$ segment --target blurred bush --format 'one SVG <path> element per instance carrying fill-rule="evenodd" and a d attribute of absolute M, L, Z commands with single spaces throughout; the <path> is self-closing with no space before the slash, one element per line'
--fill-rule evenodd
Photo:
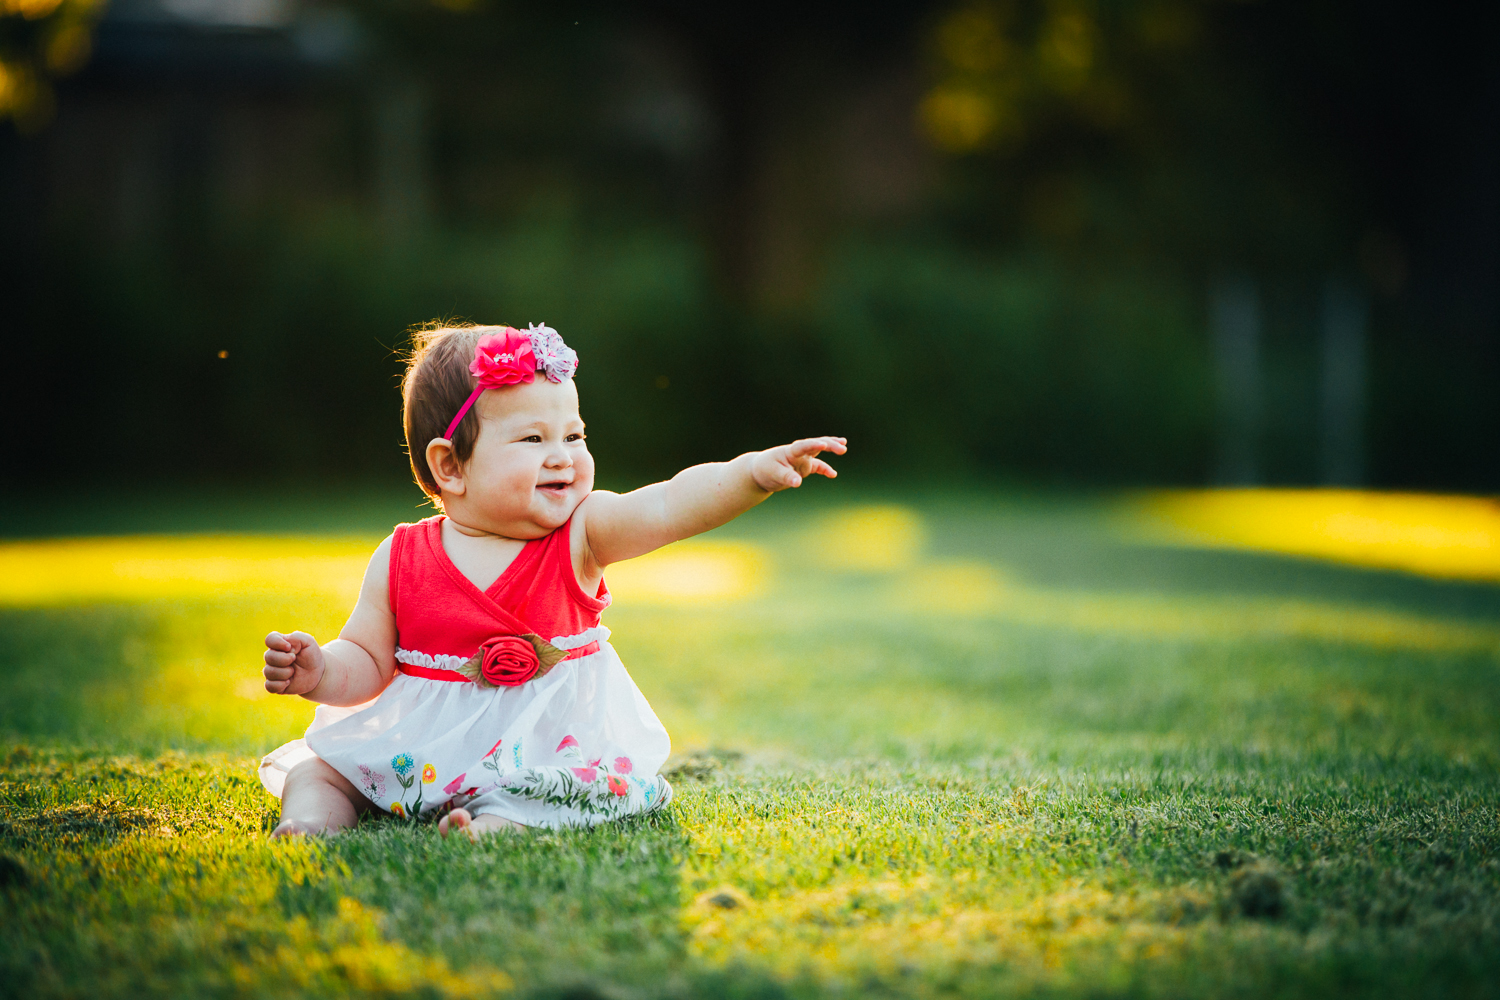
<path fill-rule="evenodd" d="M 583 412 L 604 471 L 622 475 L 657 474 L 794 435 L 828 431 L 855 437 L 865 467 L 914 462 L 917 476 L 957 479 L 982 468 L 1020 468 L 1056 476 L 1191 480 L 1205 461 L 1210 413 L 1189 288 L 1148 274 L 1070 274 L 1048 260 L 986 260 L 937 245 L 846 242 L 832 252 L 827 278 L 805 311 L 775 319 L 746 317 L 714 298 L 701 250 L 685 235 L 662 230 L 601 233 L 561 218 L 482 236 L 437 232 L 393 246 L 356 217 L 329 217 L 315 224 L 224 233 L 180 259 L 105 254 L 86 246 L 71 246 L 67 265 L 42 269 L 53 281 L 42 301 L 69 304 L 66 319 L 38 317 L 39 334 L 14 345 L 11 363 L 26 374 L 8 396 L 9 405 L 46 431 L 12 443 L 37 472 L 99 475 L 174 479 L 202 475 L 286 480 L 402 472 L 398 382 L 405 327 L 416 317 L 552 323 L 580 349 Z"/>
<path fill-rule="evenodd" d="M 403 475 L 397 386 L 404 329 L 433 317 L 555 325 L 581 351 L 585 415 L 604 471 L 629 480 L 805 433 L 843 432 L 858 444 L 845 466 L 944 480 L 983 471 L 1074 481 L 1192 483 L 1211 477 L 1221 421 L 1207 305 L 1214 283 L 1242 274 L 1261 291 L 1259 473 L 1273 483 L 1319 478 L 1320 297 L 1336 281 L 1370 303 L 1366 438 L 1376 483 L 1494 489 L 1500 466 L 1487 442 L 1500 428 L 1492 382 L 1500 367 L 1500 220 L 1487 179 L 1500 131 L 1474 130 L 1500 94 L 1469 21 L 1349 4 L 902 0 L 872 13 L 841 2 L 698 5 L 647 1 L 552 10 L 495 0 L 388 0 L 349 8 L 328 0 L 116 0 L 98 27 L 92 63 L 57 89 L 56 114 L 40 132 L 0 127 L 0 307 L 15 375 L 2 403 L 14 428 L 0 454 L 23 477 L 118 481 Z M 84 0 L 18 0 L 3 9 L 5 71 L 46 75 L 52 36 L 93 22 Z"/>

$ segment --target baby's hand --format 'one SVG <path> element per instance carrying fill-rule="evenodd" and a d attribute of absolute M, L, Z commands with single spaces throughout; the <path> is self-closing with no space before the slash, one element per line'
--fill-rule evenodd
<path fill-rule="evenodd" d="M 285 635 L 273 631 L 265 637 L 267 649 L 264 658 L 266 665 L 263 670 L 266 691 L 275 694 L 304 694 L 316 688 L 323 677 L 325 663 L 324 654 L 314 638 L 303 631 Z"/>
<path fill-rule="evenodd" d="M 751 470 L 752 478 L 761 489 L 771 492 L 800 486 L 806 476 L 816 473 L 832 478 L 837 476 L 836 470 L 815 456 L 825 451 L 843 455 L 846 451 L 846 439 L 837 437 L 820 437 L 808 439 L 769 449 L 755 454 Z"/>

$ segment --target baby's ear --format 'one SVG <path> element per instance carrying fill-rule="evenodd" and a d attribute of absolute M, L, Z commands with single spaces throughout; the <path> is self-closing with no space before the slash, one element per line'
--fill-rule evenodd
<path fill-rule="evenodd" d="M 426 447 L 424 455 L 429 469 L 440 492 L 455 495 L 464 495 L 465 487 L 462 466 L 454 453 L 452 442 L 445 438 L 433 438 Z"/>

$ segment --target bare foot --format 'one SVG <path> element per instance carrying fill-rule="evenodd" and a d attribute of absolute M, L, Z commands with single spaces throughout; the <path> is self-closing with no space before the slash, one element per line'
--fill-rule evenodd
<path fill-rule="evenodd" d="M 271 839 L 279 839 L 289 837 L 303 837 L 323 833 L 323 830 L 310 828 L 305 824 L 289 819 L 283 819 L 270 834 Z"/>
<path fill-rule="evenodd" d="M 522 825 L 506 819 L 488 814 L 473 818 L 466 809 L 458 808 L 451 811 L 439 820 L 438 827 L 440 834 L 446 838 L 452 832 L 463 831 L 471 841 L 477 843 L 482 836 L 497 832 L 523 829 Z"/>

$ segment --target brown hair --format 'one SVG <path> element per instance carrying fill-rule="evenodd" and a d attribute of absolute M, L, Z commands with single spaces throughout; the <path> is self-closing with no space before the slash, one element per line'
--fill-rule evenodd
<path fill-rule="evenodd" d="M 434 439 L 443 437 L 450 423 L 473 391 L 477 381 L 468 369 L 479 339 L 488 334 L 501 332 L 501 327 L 446 323 L 434 321 L 411 331 L 412 349 L 407 358 L 407 369 L 402 381 L 403 419 L 408 455 L 416 482 L 433 501 L 439 500 L 440 492 L 425 457 L 426 446 Z M 455 457 L 461 464 L 471 457 L 479 432 L 478 406 L 470 408 L 451 438 Z"/>

